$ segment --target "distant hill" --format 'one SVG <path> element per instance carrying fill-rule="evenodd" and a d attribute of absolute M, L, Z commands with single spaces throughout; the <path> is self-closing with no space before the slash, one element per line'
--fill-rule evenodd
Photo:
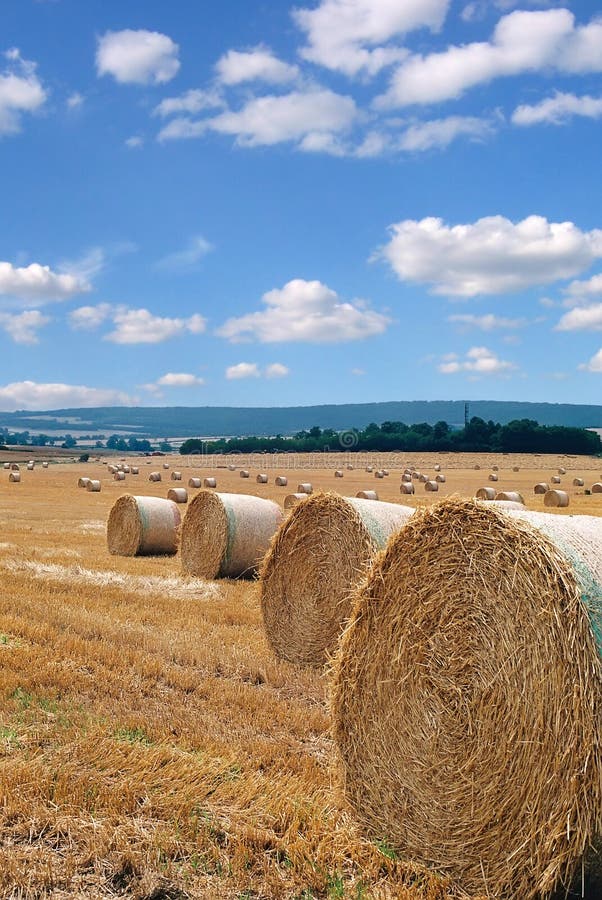
<path fill-rule="evenodd" d="M 460 427 L 464 421 L 464 401 L 392 401 L 380 403 L 350 404 L 297 407 L 269 407 L 247 408 L 225 407 L 107 407 L 0 413 L 0 426 L 13 431 L 28 431 L 36 433 L 81 432 L 110 434 L 119 431 L 150 438 L 163 437 L 175 438 L 291 434 L 317 425 L 339 431 L 364 427 L 372 422 L 400 421 L 409 425 L 421 422 L 433 424 L 441 420 Z M 469 415 L 504 424 L 515 419 L 532 419 L 543 425 L 557 425 L 592 428 L 602 428 L 602 405 L 590 405 L 489 401 L 474 401 L 469 403 Z"/>

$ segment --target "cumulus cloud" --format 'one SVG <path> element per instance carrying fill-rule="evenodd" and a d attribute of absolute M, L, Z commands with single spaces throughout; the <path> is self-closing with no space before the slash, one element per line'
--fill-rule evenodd
<path fill-rule="evenodd" d="M 267 95 L 249 100 L 239 111 L 228 110 L 213 117 L 197 121 L 187 118 L 175 118 L 160 131 L 158 139 L 162 141 L 166 140 L 198 137 L 209 130 L 235 137 L 238 144 L 248 146 L 271 145 L 287 141 L 298 141 L 310 134 L 328 134 L 343 132 L 351 127 L 358 115 L 355 101 L 351 97 L 338 94 L 326 89 L 317 89 L 293 92 L 283 95 Z"/>
<path fill-rule="evenodd" d="M 112 308 L 110 304 L 103 303 L 95 306 L 91 305 L 80 307 L 70 312 L 69 317 L 70 326 L 75 330 L 93 330 L 99 327 L 108 317 L 111 314 Z"/>
<path fill-rule="evenodd" d="M 582 307 L 576 307 L 563 315 L 556 326 L 556 330 L 561 331 L 575 331 L 584 330 L 593 331 L 602 330 L 602 302 L 588 306 Z"/>
<path fill-rule="evenodd" d="M 457 98 L 470 88 L 503 76 L 514 76 L 527 72 L 553 70 L 571 74 L 602 71 L 602 20 L 593 19 L 588 25 L 576 26 L 574 16 L 568 9 L 553 9 L 541 11 L 515 11 L 500 19 L 489 42 L 478 42 L 449 47 L 444 51 L 423 56 L 416 54 L 404 60 L 393 75 L 389 88 L 376 102 L 377 107 L 387 108 L 436 102 Z"/>
<path fill-rule="evenodd" d="M 410 125 L 401 136 L 398 146 L 405 151 L 416 152 L 423 151 L 433 148 L 445 148 L 459 137 L 467 137 L 473 140 L 482 140 L 494 133 L 494 126 L 491 120 L 468 116 L 450 116 L 445 118 L 421 122 Z"/>
<path fill-rule="evenodd" d="M 586 95 L 579 97 L 570 93 L 557 92 L 553 96 L 545 99 L 534 105 L 521 105 L 517 107 L 512 115 L 512 122 L 517 125 L 524 126 L 530 126 L 543 123 L 557 125 L 562 125 L 575 116 L 596 119 L 602 117 L 602 97 L 593 97 Z"/>
<path fill-rule="evenodd" d="M 183 272 L 195 269 L 204 257 L 214 249 L 212 244 L 201 235 L 196 235 L 189 240 L 187 245 L 184 249 L 167 254 L 156 263 L 156 268 L 166 270 L 172 272 Z"/>
<path fill-rule="evenodd" d="M 9 262 L 3 260 L 0 264 L 0 296 L 12 297 L 24 302 L 32 301 L 37 304 L 46 302 L 66 300 L 78 294 L 85 293 L 91 290 L 91 286 L 85 277 L 75 273 L 66 273 L 60 274 L 51 270 L 49 266 L 33 263 L 24 267 L 15 267 Z"/>
<path fill-rule="evenodd" d="M 38 331 L 51 321 L 50 317 L 44 316 L 39 310 L 27 310 L 19 315 L 0 313 L 0 325 L 15 343 L 31 345 L 39 343 Z"/>
<path fill-rule="evenodd" d="M 0 410 L 11 411 L 23 409 L 30 410 L 49 410 L 78 407 L 118 406 L 133 405 L 138 401 L 123 391 L 60 383 L 37 383 L 33 381 L 22 381 L 0 386 Z"/>
<path fill-rule="evenodd" d="M 68 109 L 73 110 L 80 108 L 84 103 L 84 97 L 81 93 L 77 92 L 73 92 L 66 100 L 66 104 Z"/>
<path fill-rule="evenodd" d="M 243 52 L 230 50 L 219 59 L 216 65 L 217 76 L 221 83 L 231 86 L 250 81 L 261 81 L 273 84 L 282 84 L 295 80 L 299 74 L 298 66 L 288 64 L 280 60 L 266 47 L 258 46 L 249 51 Z"/>
<path fill-rule="evenodd" d="M 250 378 L 256 378 L 260 377 L 260 373 L 258 365 L 254 363 L 241 362 L 241 363 L 227 367 L 225 373 L 227 380 L 234 380 Z"/>
<path fill-rule="evenodd" d="M 511 330 L 521 328 L 526 326 L 527 320 L 523 318 L 510 318 L 497 316 L 493 314 L 476 315 L 468 314 L 458 314 L 449 316 L 447 320 L 462 327 L 466 330 L 474 328 L 487 332 L 498 330 Z"/>
<path fill-rule="evenodd" d="M 567 296 L 569 302 L 579 303 L 585 300 L 586 302 L 591 299 L 602 295 L 602 274 L 597 274 L 586 280 L 575 280 L 570 283 L 564 292 Z"/>
<path fill-rule="evenodd" d="M 455 354 L 447 354 L 437 367 L 440 374 L 455 374 L 467 372 L 475 376 L 496 375 L 514 370 L 518 367 L 510 362 L 499 359 L 494 352 L 485 347 L 474 347 L 468 350 L 464 359 L 460 358 Z"/>
<path fill-rule="evenodd" d="M 283 364 L 279 363 L 272 363 L 266 367 L 264 373 L 266 378 L 271 379 L 280 378 L 288 376 L 290 372 L 289 368 Z"/>
<path fill-rule="evenodd" d="M 602 373 L 602 347 L 589 361 L 588 363 L 580 365 L 579 368 L 593 373 Z"/>
<path fill-rule="evenodd" d="M 317 7 L 293 10 L 293 17 L 297 25 L 307 35 L 307 44 L 299 51 L 302 58 L 330 69 L 342 72 L 350 76 L 360 73 L 373 76 L 384 67 L 404 57 L 407 51 L 388 43 L 394 38 L 402 36 L 416 29 L 425 28 L 437 31 L 443 23 L 450 0 L 357 0 L 322 0 Z"/>
<path fill-rule="evenodd" d="M 166 117 L 174 115 L 194 115 L 206 109 L 212 109 L 224 106 L 224 101 L 220 93 L 214 89 L 208 90 L 192 89 L 179 96 L 164 99 L 155 108 L 152 114 L 162 117 Z"/>
<path fill-rule="evenodd" d="M 391 240 L 373 256 L 385 259 L 402 281 L 430 284 L 434 293 L 458 297 L 473 297 L 478 295 L 507 293 L 572 277 L 590 266 L 594 260 L 602 256 L 602 230 L 582 231 L 571 222 L 553 223 L 543 217 L 533 215 L 515 223 L 500 215 L 480 219 L 473 223 L 449 226 L 439 218 L 429 217 L 419 221 L 405 220 L 390 226 Z"/>
<path fill-rule="evenodd" d="M 138 149 L 142 147 L 144 143 L 144 139 L 140 136 L 134 135 L 124 140 L 125 146 L 129 149 Z"/>
<path fill-rule="evenodd" d="M 164 83 L 170 81 L 177 73 L 180 67 L 178 56 L 179 46 L 165 34 L 151 31 L 126 29 L 119 31 L 108 31 L 98 39 L 96 58 L 98 76 L 110 75 L 118 82 L 124 84 L 138 84 L 143 85 Z"/>
<path fill-rule="evenodd" d="M 13 48 L 3 53 L 8 65 L 0 73 L 0 136 L 20 133 L 22 116 L 26 113 L 32 113 L 39 109 L 45 102 L 47 98 L 47 93 L 36 74 L 36 64 L 21 57 L 20 52 L 17 48 Z"/>
<path fill-rule="evenodd" d="M 254 339 L 264 343 L 287 342 L 334 343 L 358 340 L 384 332 L 391 321 L 388 316 L 370 309 L 364 301 L 358 299 L 348 303 L 340 299 L 336 292 L 321 282 L 293 279 L 282 288 L 269 291 L 262 298 L 265 309 L 236 318 L 230 318 L 216 333 L 234 343 Z"/>
<path fill-rule="evenodd" d="M 119 344 L 155 344 L 190 333 L 195 334 L 203 333 L 206 328 L 206 321 L 201 315 L 196 314 L 188 318 L 172 318 L 155 316 L 147 310 L 143 309 L 119 309 L 112 314 L 112 321 L 116 328 L 103 339 Z"/>

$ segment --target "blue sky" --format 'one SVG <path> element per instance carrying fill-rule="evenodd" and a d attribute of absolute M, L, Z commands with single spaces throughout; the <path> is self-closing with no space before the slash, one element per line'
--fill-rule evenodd
<path fill-rule="evenodd" d="M 124 404 L 161 405 L 295 405 L 404 399 L 512 399 L 602 403 L 602 9 L 594 3 L 499 0 L 283 0 L 224 0 L 205 4 L 185 0 L 2 0 L 0 27 L 0 410 Z"/>

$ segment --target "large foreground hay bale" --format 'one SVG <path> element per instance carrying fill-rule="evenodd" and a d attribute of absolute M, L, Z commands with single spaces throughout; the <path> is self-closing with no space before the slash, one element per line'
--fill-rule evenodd
<path fill-rule="evenodd" d="M 334 493 L 316 494 L 298 506 L 276 534 L 261 570 L 261 605 L 267 638 L 276 655 L 289 661 L 306 665 L 321 666 L 331 653 L 351 611 L 351 592 L 377 550 L 383 547 L 391 533 L 403 525 L 414 512 L 411 507 L 344 497 Z"/>
<path fill-rule="evenodd" d="M 201 491 L 191 501 L 182 525 L 181 555 L 183 572 L 204 578 L 237 577 L 254 574 L 283 518 L 283 514 L 279 506 L 270 500 L 247 495 Z"/>
<path fill-rule="evenodd" d="M 111 508 L 107 524 L 107 543 L 110 554 L 125 556 L 150 555 L 172 555 L 177 552 L 181 520 L 181 516 L 177 506 L 172 500 L 146 496 L 135 496 L 126 494 L 120 497 Z"/>
<path fill-rule="evenodd" d="M 168 490 L 167 497 L 170 500 L 176 503 L 188 503 L 188 493 L 186 488 L 181 487 L 179 488 L 172 488 Z"/>
<path fill-rule="evenodd" d="M 544 505 L 550 507 L 560 507 L 564 508 L 569 506 L 569 495 L 564 491 L 556 489 L 550 490 L 544 495 Z"/>
<path fill-rule="evenodd" d="M 373 838 L 384 838 L 407 859 L 422 862 L 459 881 L 468 892 L 508 900 L 547 897 L 562 879 L 568 881 L 602 827 L 602 520 L 584 516 L 567 517 L 526 511 L 507 512 L 469 500 L 451 499 L 417 513 L 391 541 L 357 592 L 355 607 L 335 661 L 332 712 L 343 788 L 352 808 Z"/>

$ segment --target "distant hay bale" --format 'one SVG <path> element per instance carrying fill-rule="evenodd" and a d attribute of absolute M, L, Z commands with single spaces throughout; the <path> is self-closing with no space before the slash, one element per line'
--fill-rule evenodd
<path fill-rule="evenodd" d="M 241 478 L 248 478 L 250 477 L 249 472 L 248 470 L 240 470 L 239 474 Z"/>
<path fill-rule="evenodd" d="M 602 591 L 602 520 L 586 516 L 562 516 L 524 511 L 509 512 L 467 500 L 453 499 L 419 511 L 392 539 L 356 591 L 353 610 L 334 661 L 331 710 L 340 781 L 350 806 L 370 838 L 386 841 L 401 858 L 429 866 L 450 878 L 471 895 L 523 900 L 549 896 L 576 875 L 580 886 L 582 862 L 588 878 L 588 850 L 596 846 L 601 827 L 602 789 L 602 676 L 600 614 Z M 595 888 L 585 896 L 601 896 Z"/>
<path fill-rule="evenodd" d="M 551 483 L 554 484 L 560 484 L 561 482 L 561 477 L 559 476 L 552 476 L 551 479 Z"/>
<path fill-rule="evenodd" d="M 156 471 L 149 473 L 149 479 L 147 479 L 151 482 L 160 482 L 162 479 L 161 473 L 157 471 Z"/>
<path fill-rule="evenodd" d="M 9 481 L 15 483 L 19 483 L 21 480 L 21 476 L 20 472 L 16 471 L 11 471 L 9 475 Z"/>
<path fill-rule="evenodd" d="M 112 464 L 107 465 L 107 469 L 110 474 L 114 474 L 118 471 L 118 467 Z"/>
<path fill-rule="evenodd" d="M 126 465 L 122 466 L 122 471 L 126 474 L 130 474 L 131 470 L 130 466 Z"/>
<path fill-rule="evenodd" d="M 421 473 L 418 478 L 419 482 L 426 484 L 430 479 L 428 475 L 424 474 Z"/>
<path fill-rule="evenodd" d="M 549 490 L 544 496 L 544 505 L 550 507 L 557 507 L 564 508 L 569 506 L 569 495 L 564 491 L 556 489 L 554 490 Z"/>
<path fill-rule="evenodd" d="M 602 482 L 598 482 L 593 484 L 591 488 L 591 492 L 592 494 L 597 493 L 602 493 Z"/>
<path fill-rule="evenodd" d="M 268 475 L 265 473 L 259 473 L 256 477 L 256 483 L 265 484 L 269 483 L 268 482 Z"/>
<path fill-rule="evenodd" d="M 354 470 L 354 466 L 352 464 L 348 463 L 346 466 L 346 468 L 348 471 L 352 471 Z"/>
<path fill-rule="evenodd" d="M 376 470 L 374 473 L 375 478 L 382 479 L 384 478 L 384 473 L 380 470 Z"/>
<path fill-rule="evenodd" d="M 85 489 L 89 492 L 101 492 L 101 481 L 94 479 L 90 479 Z"/>
<path fill-rule="evenodd" d="M 168 499 L 176 503 L 188 503 L 188 493 L 185 487 L 179 487 L 177 488 L 171 488 L 168 490 L 167 499 Z"/>
<path fill-rule="evenodd" d="M 496 489 L 489 487 L 482 487 L 477 490 L 475 495 L 476 499 L 490 501 L 495 499 L 496 493 Z"/>
<path fill-rule="evenodd" d="M 344 476 L 344 474 L 342 470 L 335 470 L 334 475 L 335 478 L 343 478 Z"/>
<path fill-rule="evenodd" d="M 565 475 L 566 473 L 566 469 L 562 467 L 559 467 L 558 470 L 558 474 L 561 475 Z"/>
<path fill-rule="evenodd" d="M 254 574 L 283 518 L 283 513 L 278 505 L 267 499 L 246 495 L 201 491 L 191 501 L 182 525 L 181 555 L 183 573 L 206 578 L 250 576 Z"/>
<path fill-rule="evenodd" d="M 200 488 L 202 485 L 202 481 L 200 477 L 191 477 L 188 481 L 188 486 L 192 488 Z"/>
<path fill-rule="evenodd" d="M 171 473 L 170 477 L 172 481 L 181 481 L 182 479 L 182 473 L 179 471 L 173 470 Z"/>
<path fill-rule="evenodd" d="M 5 462 L 3 465 L 3 468 L 6 470 L 10 470 L 10 464 L 9 462 Z"/>
<path fill-rule="evenodd" d="M 493 465 L 492 468 L 492 472 L 498 472 L 499 470 L 499 466 L 495 465 Z"/>
<path fill-rule="evenodd" d="M 227 467 L 229 471 L 235 471 L 237 467 L 233 464 L 229 464 Z"/>
<path fill-rule="evenodd" d="M 404 473 L 401 479 L 402 483 L 411 483 L 412 481 L 412 475 L 408 473 Z"/>
<path fill-rule="evenodd" d="M 164 462 L 163 464 L 163 468 L 164 470 L 168 470 L 170 468 L 170 464 L 168 462 Z"/>
<path fill-rule="evenodd" d="M 217 488 L 217 481 L 215 477 L 205 477 L 203 481 L 203 487 L 208 488 Z M 199 481 L 200 483 L 200 478 Z"/>
<path fill-rule="evenodd" d="M 426 492 L 437 492 L 439 489 L 439 483 L 436 481 L 432 481 L 430 480 L 425 482 L 424 486 Z"/>
<path fill-rule="evenodd" d="M 490 475 L 489 473 L 488 479 L 489 481 L 496 482 L 499 480 L 499 477 L 497 473 L 491 473 Z"/>
<path fill-rule="evenodd" d="M 45 462 L 42 462 L 42 468 L 48 468 L 49 463 L 47 461 L 43 461 Z"/>
<path fill-rule="evenodd" d="M 373 471 L 373 467 L 371 466 L 366 466 L 365 471 L 368 473 L 372 473 Z"/>
<path fill-rule="evenodd" d="M 439 472 L 441 471 L 441 467 L 440 464 L 435 464 L 434 466 L 434 470 L 435 472 Z"/>
<path fill-rule="evenodd" d="M 417 470 L 413 470 L 411 473 L 411 476 L 413 480 L 421 480 L 422 476 L 422 473 Z"/>
<path fill-rule="evenodd" d="M 19 471 L 20 469 L 20 467 L 18 463 L 12 462 L 14 463 L 10 463 L 10 470 L 13 471 Z"/>
<path fill-rule="evenodd" d="M 135 466 L 131 466 L 133 467 L 130 467 L 131 473 L 133 475 L 138 475 L 139 473 L 139 467 Z"/>
<path fill-rule="evenodd" d="M 548 483 L 543 482 L 537 483 L 534 487 L 534 494 L 545 494 L 549 489 Z"/>
<path fill-rule="evenodd" d="M 445 483 L 446 481 L 446 476 L 443 474 L 438 473 L 435 477 L 435 481 L 439 483 Z"/>
<path fill-rule="evenodd" d="M 27 470 L 29 471 L 33 471 L 34 469 L 34 463 L 32 462 L 28 462 L 27 465 Z"/>
<path fill-rule="evenodd" d="M 515 473 L 520 471 L 520 468 L 518 466 L 514 466 L 512 469 L 513 472 Z"/>
<path fill-rule="evenodd" d="M 523 495 L 519 492 L 515 491 L 502 491 L 496 493 L 495 498 L 498 501 L 509 501 L 518 503 L 524 506 L 524 499 Z"/>
<path fill-rule="evenodd" d="M 379 497 L 377 492 L 373 490 L 364 490 L 356 493 L 356 498 L 361 499 L 373 501 L 378 501 Z"/>
<path fill-rule="evenodd" d="M 381 469 L 382 474 L 386 477 L 390 474 L 388 469 Z"/>
<path fill-rule="evenodd" d="M 584 479 L 577 477 L 575 478 L 574 478 L 572 483 L 574 487 L 580 487 L 584 486 Z"/>
<path fill-rule="evenodd" d="M 307 483 L 299 483 L 297 487 L 297 493 L 304 493 L 309 495 L 313 493 L 313 487 L 311 483 L 305 482 Z"/>
<path fill-rule="evenodd" d="M 119 471 L 115 473 L 113 477 L 115 481 L 124 481 L 126 480 L 126 476 L 125 472 Z"/>
<path fill-rule="evenodd" d="M 288 509 L 293 508 L 301 502 L 307 499 L 308 495 L 304 493 L 293 493 L 286 496 L 283 503 L 284 509 Z"/>
<path fill-rule="evenodd" d="M 333 492 L 313 496 L 297 507 L 279 529 L 261 568 L 261 607 L 266 635 L 271 648 L 278 657 L 301 665 L 322 666 L 334 650 L 338 638 L 351 611 L 351 589 L 361 577 L 375 553 L 384 546 L 390 534 L 404 525 L 413 512 L 411 507 L 387 503 L 374 504 L 369 501 L 341 497 Z"/>
<path fill-rule="evenodd" d="M 415 489 L 414 485 L 411 481 L 409 482 L 402 482 L 400 486 L 400 494 L 410 495 L 415 493 Z"/>
<path fill-rule="evenodd" d="M 281 487 L 286 486 L 288 485 L 288 481 L 287 477 L 283 476 L 277 476 L 275 480 L 275 482 L 276 486 L 280 486 Z"/>
<path fill-rule="evenodd" d="M 87 488 L 87 486 L 91 480 L 89 477 L 80 477 L 77 484 L 78 488 Z"/>
<path fill-rule="evenodd" d="M 480 464 L 475 464 L 474 467 L 475 470 L 480 470 L 481 467 Z"/>
<path fill-rule="evenodd" d="M 107 541 L 109 552 L 114 555 L 127 556 L 150 555 L 173 555 L 177 552 L 181 522 L 181 517 L 178 507 L 171 499 L 143 496 L 126 495 L 120 496 L 111 509 L 107 524 Z"/>

